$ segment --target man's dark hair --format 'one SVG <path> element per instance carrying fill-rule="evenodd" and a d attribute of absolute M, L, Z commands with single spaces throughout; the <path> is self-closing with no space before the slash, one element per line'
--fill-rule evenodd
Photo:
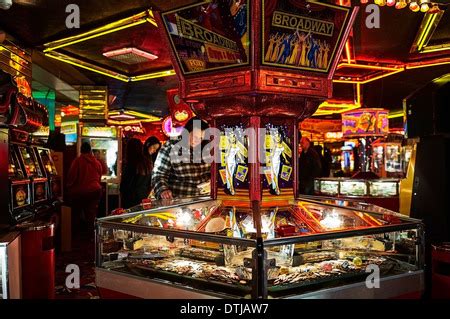
<path fill-rule="evenodd" d="M 184 127 L 189 133 L 193 132 L 194 128 L 199 128 L 203 131 L 209 128 L 209 127 L 208 123 L 204 121 L 197 117 L 193 117 L 186 123 Z"/>
<path fill-rule="evenodd" d="M 89 142 L 83 142 L 81 146 L 81 153 L 83 154 L 87 154 L 91 152 L 91 146 Z"/>

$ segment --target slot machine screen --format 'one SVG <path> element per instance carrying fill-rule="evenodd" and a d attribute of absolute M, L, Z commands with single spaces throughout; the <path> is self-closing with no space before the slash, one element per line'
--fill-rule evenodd
<path fill-rule="evenodd" d="M 31 148 L 22 146 L 19 146 L 19 151 L 22 157 L 24 165 L 25 165 L 26 172 L 28 176 L 40 177 L 44 177 L 39 165 L 38 161 L 34 153 Z"/>
<path fill-rule="evenodd" d="M 57 175 L 56 167 L 55 166 L 50 154 L 49 150 L 45 149 L 38 149 L 39 156 L 40 156 L 44 167 L 48 175 Z"/>
<path fill-rule="evenodd" d="M 30 184 L 26 183 L 23 183 L 19 184 L 12 184 L 11 189 L 11 197 L 12 207 L 13 209 L 22 208 L 27 206 L 31 204 L 30 188 Z"/>
<path fill-rule="evenodd" d="M 20 165 L 16 155 L 13 149 L 11 149 L 10 152 L 9 162 L 8 169 L 8 174 L 9 178 L 14 178 L 21 179 L 25 178 L 25 175 Z"/>

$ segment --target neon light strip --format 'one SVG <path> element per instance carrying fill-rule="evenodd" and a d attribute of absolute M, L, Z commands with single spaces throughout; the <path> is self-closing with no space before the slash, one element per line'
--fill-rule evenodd
<path fill-rule="evenodd" d="M 157 27 L 156 21 L 155 21 L 153 13 L 150 9 L 146 11 L 141 13 L 118 21 L 110 23 L 106 25 L 81 34 L 61 39 L 51 42 L 44 44 L 45 47 L 44 52 L 48 52 L 60 48 L 73 44 L 81 42 L 94 38 L 107 34 L 118 31 L 148 22 L 152 24 Z"/>
<path fill-rule="evenodd" d="M 47 53 L 45 53 L 46 56 L 69 64 L 83 68 L 87 70 L 101 74 L 106 76 L 111 77 L 124 82 L 129 82 L 128 78 L 122 75 L 114 75 L 106 71 L 102 71 L 97 68 L 92 67 L 81 64 L 70 60 Z"/>
<path fill-rule="evenodd" d="M 391 71 L 393 72 L 383 74 L 379 76 L 371 78 L 364 80 L 333 80 L 333 82 L 338 83 L 358 84 L 366 84 L 373 81 L 389 76 L 390 76 L 403 71 L 405 70 L 405 67 L 401 67 L 403 68 L 396 69 L 396 71 Z"/>
<path fill-rule="evenodd" d="M 338 66 L 339 70 L 341 68 L 347 67 L 363 69 L 375 70 L 392 71 L 396 71 L 399 69 L 395 67 L 389 67 L 379 66 L 360 64 L 344 63 L 340 63 Z"/>
<path fill-rule="evenodd" d="M 74 44 L 82 42 L 98 37 L 115 32 L 128 28 L 142 24 L 146 22 L 146 20 L 140 20 L 142 21 L 137 21 L 133 23 L 115 28 L 109 30 L 94 34 L 90 36 L 85 37 L 75 40 L 59 45 L 45 49 L 44 48 L 44 53 L 48 52 L 64 47 Z"/>
<path fill-rule="evenodd" d="M 135 81 L 147 80 L 150 79 L 162 77 L 174 75 L 176 74 L 174 70 L 165 70 L 167 71 L 156 72 L 148 74 L 131 77 L 130 76 L 130 81 L 134 82 Z"/>
<path fill-rule="evenodd" d="M 418 44 L 418 51 L 422 51 L 421 50 L 424 45 L 426 40 L 430 40 L 429 39 L 434 31 L 434 29 L 432 33 L 431 30 L 432 28 L 436 19 L 437 19 L 437 15 L 436 14 L 432 14 L 428 21 L 421 38 Z"/>
<path fill-rule="evenodd" d="M 408 65 L 407 64 L 406 69 L 413 69 L 427 67 L 439 66 L 440 65 L 450 64 L 450 61 L 446 61 L 442 62 L 438 62 L 427 64 Z"/>

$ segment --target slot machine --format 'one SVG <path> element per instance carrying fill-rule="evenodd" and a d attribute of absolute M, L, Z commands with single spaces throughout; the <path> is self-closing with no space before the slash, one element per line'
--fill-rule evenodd
<path fill-rule="evenodd" d="M 32 206 L 32 191 L 31 182 L 19 161 L 16 148 L 12 144 L 9 149 L 9 155 L 8 174 L 10 185 L 9 189 L 10 193 L 9 213 L 10 213 L 9 219 L 11 224 L 16 224 L 32 218 L 34 217 L 34 212 Z"/>
<path fill-rule="evenodd" d="M 39 146 L 35 146 L 34 150 L 38 159 L 40 159 L 41 168 L 48 180 L 48 197 L 52 203 L 53 206 L 61 204 L 62 199 L 62 184 L 61 177 L 58 173 L 54 162 L 52 158 L 50 150 L 46 148 Z"/>
<path fill-rule="evenodd" d="M 48 194 L 49 194 L 48 178 L 46 176 L 40 165 L 39 160 L 36 153 L 31 146 L 23 144 L 17 144 L 13 145 L 16 149 L 19 157 L 22 162 L 26 176 L 30 179 L 31 183 L 31 192 L 32 204 L 36 214 L 36 218 L 48 212 L 51 207 L 48 202 L 49 198 Z"/>

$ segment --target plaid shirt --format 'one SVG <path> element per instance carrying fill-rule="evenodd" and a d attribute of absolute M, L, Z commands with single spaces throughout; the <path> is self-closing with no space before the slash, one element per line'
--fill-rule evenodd
<path fill-rule="evenodd" d="M 170 140 L 164 144 L 159 152 L 154 165 L 152 180 L 155 195 L 157 199 L 160 199 L 161 193 L 166 190 L 171 190 L 174 198 L 199 196 L 200 192 L 196 185 L 209 181 L 211 176 L 210 174 L 211 164 L 203 163 L 194 163 L 192 154 L 189 156 L 185 155 L 176 157 L 171 160 L 171 154 L 173 146 L 180 141 L 177 140 Z M 183 154 L 187 154 L 188 150 L 183 149 Z"/>

